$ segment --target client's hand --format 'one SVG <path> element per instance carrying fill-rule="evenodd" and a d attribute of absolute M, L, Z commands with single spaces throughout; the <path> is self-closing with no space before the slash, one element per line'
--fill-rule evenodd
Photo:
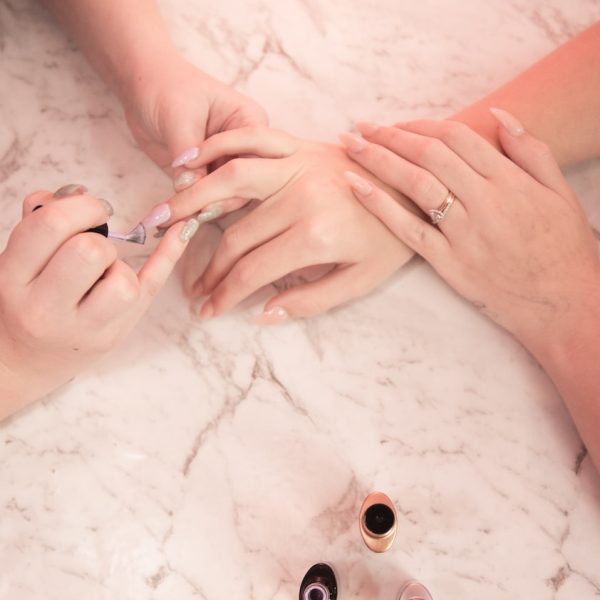
<path fill-rule="evenodd" d="M 6 248 L 0 255 L 0 420 L 28 403 L 43 396 L 69 380 L 113 347 L 129 333 L 166 280 L 186 246 L 180 237 L 183 224 L 178 224 L 171 228 L 138 274 L 118 258 L 114 244 L 101 235 L 86 230 L 104 223 L 108 216 L 104 204 L 90 196 L 80 195 L 55 199 L 49 192 L 38 192 L 29 196 L 24 202 L 23 219 L 12 232 Z M 32 211 L 37 205 L 43 205 L 40 210 Z"/>
<path fill-rule="evenodd" d="M 499 130 L 500 142 L 509 159 L 467 127 L 459 123 L 423 121 L 399 127 L 379 127 L 368 124 L 358 125 L 366 139 L 362 150 L 349 149 L 350 156 L 362 166 L 411 198 L 426 212 L 435 211 L 433 217 L 439 219 L 439 228 L 426 223 L 399 205 L 384 191 L 358 177 L 353 178 L 356 197 L 404 242 L 424 257 L 453 288 L 514 335 L 537 356 L 543 355 L 546 347 L 561 345 L 588 318 L 593 322 L 600 291 L 600 266 L 597 243 L 585 215 L 547 147 L 524 131 L 518 122 L 508 113 L 496 110 L 494 114 L 506 125 Z M 456 195 L 456 200 L 448 196 L 449 190 Z"/>
<path fill-rule="evenodd" d="M 190 292 L 194 295 L 208 295 L 200 314 L 204 317 L 220 315 L 260 288 L 294 271 L 317 265 L 328 265 L 331 269 L 319 279 L 290 288 L 274 296 L 267 302 L 261 321 L 267 323 L 279 322 L 289 317 L 302 317 L 317 314 L 369 292 L 409 260 L 413 253 L 354 199 L 344 180 L 343 173 L 353 164 L 337 146 L 300 140 L 284 133 L 259 127 L 253 127 L 214 135 L 201 146 L 199 158 L 187 166 L 196 170 L 222 157 L 243 156 L 248 158 L 234 158 L 217 170 L 176 195 L 169 203 L 173 221 L 209 207 L 204 214 L 213 215 L 231 210 L 252 199 L 261 201 L 260 205 L 227 229 L 210 263 Z"/>

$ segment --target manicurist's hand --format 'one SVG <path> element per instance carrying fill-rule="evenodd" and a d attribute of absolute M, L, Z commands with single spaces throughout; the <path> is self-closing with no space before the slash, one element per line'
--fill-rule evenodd
<path fill-rule="evenodd" d="M 191 170 L 201 169 L 217 159 L 237 156 L 215 171 L 182 190 L 168 202 L 174 220 L 201 212 L 198 218 L 202 221 L 235 209 L 252 199 L 259 201 L 259 205 L 225 230 L 223 237 L 206 270 L 202 274 L 194 263 L 187 262 L 186 268 L 197 271 L 186 280 L 196 280 L 190 291 L 192 295 L 207 295 L 200 312 L 201 317 L 217 316 L 231 309 L 256 290 L 298 270 L 319 265 L 329 265 L 328 273 L 315 280 L 291 287 L 273 296 L 267 303 L 260 322 L 275 323 L 291 318 L 315 315 L 369 292 L 409 260 L 412 254 L 402 242 L 356 201 L 345 182 L 342 173 L 352 165 L 340 147 L 301 140 L 282 132 L 260 127 L 252 127 L 214 135 L 201 146 L 199 157 L 188 165 Z"/>
<path fill-rule="evenodd" d="M 562 395 L 594 463 L 600 469 L 600 379 L 597 360 L 600 355 L 600 264 L 597 241 L 583 212 L 546 145 L 527 133 L 511 114 L 495 109 L 494 114 L 501 124 L 497 133 L 506 157 L 462 123 L 425 121 L 394 128 L 359 125 L 368 143 L 360 152 L 350 151 L 350 155 L 359 164 L 411 198 L 437 222 L 437 226 L 422 221 L 396 203 L 386 192 L 355 174 L 347 175 L 357 198 L 408 246 L 424 257 L 452 287 L 499 324 L 514 334 L 537 358 Z"/>
<path fill-rule="evenodd" d="M 0 420 L 32 401 L 40 398 L 69 380 L 111 349 L 128 334 L 165 282 L 186 245 L 180 238 L 183 223 L 172 227 L 138 274 L 118 258 L 115 244 L 100 235 L 86 230 L 106 222 L 108 217 L 105 204 L 93 197 L 84 195 L 56 198 L 46 192 L 36 192 L 24 201 L 23 218 L 12 232 L 6 247 L 0 255 Z"/>
<path fill-rule="evenodd" d="M 207 138 L 216 133 L 250 125 L 262 125 L 267 123 L 266 113 L 256 102 L 206 74 L 175 52 L 169 52 L 146 69 L 140 78 L 131 77 L 124 87 L 125 92 L 121 95 L 129 127 L 139 145 L 155 163 L 170 174 L 175 169 L 175 186 L 179 185 L 177 177 L 184 171 L 184 164 L 197 156 L 199 145 Z"/>

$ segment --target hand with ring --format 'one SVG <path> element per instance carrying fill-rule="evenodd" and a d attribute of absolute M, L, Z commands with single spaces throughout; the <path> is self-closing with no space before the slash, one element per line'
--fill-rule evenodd
<path fill-rule="evenodd" d="M 370 124 L 357 125 L 366 140 L 363 148 L 349 153 L 355 161 L 414 200 L 435 224 L 430 224 L 403 208 L 382 190 L 352 172 L 346 174 L 357 198 L 408 246 L 424 257 L 454 289 L 511 333 L 536 357 L 562 396 L 596 468 L 600 471 L 600 402 L 600 384 L 597 361 L 600 350 L 600 264 L 597 241 L 583 211 L 546 145 L 524 131 L 522 125 L 510 114 L 495 108 L 492 112 L 500 122 L 498 136 L 506 157 L 466 126 L 457 122 L 421 121 L 397 127 L 377 127 Z"/>
<path fill-rule="evenodd" d="M 352 173 L 346 174 L 358 199 L 407 245 L 425 258 L 452 287 L 499 324 L 509 330 L 534 353 L 548 342 L 548 335 L 561 336 L 572 328 L 579 312 L 600 296 L 600 264 L 595 236 L 579 204 L 547 147 L 525 131 L 512 115 L 494 108 L 494 114 L 508 126 L 500 126 L 499 137 L 507 157 L 462 123 L 421 121 L 394 127 L 380 127 L 367 123 L 357 125 L 366 143 L 358 152 L 348 147 L 348 153 L 356 162 L 413 200 L 433 220 L 431 225 L 409 212 L 372 184 Z"/>

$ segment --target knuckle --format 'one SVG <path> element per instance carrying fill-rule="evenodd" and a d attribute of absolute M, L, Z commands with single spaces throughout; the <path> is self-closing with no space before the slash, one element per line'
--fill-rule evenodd
<path fill-rule="evenodd" d="M 426 242 L 427 229 L 428 225 L 420 219 L 413 222 L 407 229 L 406 233 L 407 237 L 407 240 L 411 246 L 422 248 Z"/>
<path fill-rule="evenodd" d="M 72 246 L 75 251 L 86 263 L 96 265 L 102 263 L 114 262 L 117 255 L 117 251 L 113 244 L 98 234 L 93 233 L 77 234 L 72 240 Z"/>
<path fill-rule="evenodd" d="M 26 337 L 33 340 L 40 341 L 49 338 L 52 327 L 52 319 L 50 314 L 43 308 L 39 305 L 31 303 L 22 310 L 19 310 L 15 316 L 15 320 L 18 328 Z"/>
<path fill-rule="evenodd" d="M 308 218 L 302 225 L 302 230 L 303 238 L 307 246 L 314 251 L 319 252 L 325 251 L 331 247 L 333 242 L 333 233 L 327 222 L 320 218 Z"/>
<path fill-rule="evenodd" d="M 223 170 L 226 178 L 236 179 L 240 176 L 244 169 L 243 160 L 238 158 L 230 159 L 226 164 L 221 167 Z"/>
<path fill-rule="evenodd" d="M 223 233 L 220 244 L 222 253 L 228 256 L 235 255 L 237 249 L 241 246 L 243 233 L 243 228 L 236 224 L 235 224 L 228 227 Z"/>
<path fill-rule="evenodd" d="M 545 143 L 539 140 L 534 140 L 532 143 L 531 153 L 539 160 L 543 160 L 548 159 L 553 157 L 552 152 L 549 146 Z"/>
<path fill-rule="evenodd" d="M 246 259 L 240 261 L 232 270 L 231 275 L 234 285 L 243 288 L 245 288 L 251 285 L 254 279 L 256 271 L 256 268 L 252 260 Z"/>
<path fill-rule="evenodd" d="M 434 185 L 434 178 L 428 173 L 422 170 L 418 170 L 412 175 L 412 179 L 409 182 L 410 188 L 413 192 L 416 198 L 430 198 Z"/>
<path fill-rule="evenodd" d="M 140 290 L 137 281 L 131 276 L 123 272 L 115 274 L 113 281 L 113 286 L 118 299 L 127 304 L 134 304 L 139 300 L 140 294 Z"/>
<path fill-rule="evenodd" d="M 433 162 L 443 149 L 445 145 L 439 139 L 429 138 L 428 139 L 418 142 L 416 146 L 415 153 L 418 162 L 429 164 Z"/>
<path fill-rule="evenodd" d="M 463 123 L 456 121 L 444 121 L 441 125 L 441 140 L 447 144 L 445 145 L 451 146 L 462 140 L 467 134 L 469 130 L 468 126 Z"/>
<path fill-rule="evenodd" d="M 59 206 L 50 204 L 43 209 L 34 213 L 41 227 L 48 232 L 54 234 L 61 233 L 65 231 L 69 228 L 70 220 L 67 214 Z"/>

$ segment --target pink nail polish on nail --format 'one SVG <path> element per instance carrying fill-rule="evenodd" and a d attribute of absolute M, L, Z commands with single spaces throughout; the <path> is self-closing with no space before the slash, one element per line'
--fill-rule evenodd
<path fill-rule="evenodd" d="M 338 135 L 340 140 L 346 147 L 349 151 L 358 153 L 365 149 L 367 144 L 363 139 L 353 134 L 344 132 Z"/>
<path fill-rule="evenodd" d="M 517 118 L 505 110 L 493 107 L 488 108 L 491 113 L 498 121 L 504 129 L 514 137 L 520 137 L 525 131 L 523 126 Z"/>
<path fill-rule="evenodd" d="M 189 162 L 198 158 L 200 152 L 198 147 L 193 147 L 186 150 L 174 159 L 171 166 L 174 168 L 179 167 L 185 165 Z"/>
<path fill-rule="evenodd" d="M 355 191 L 362 195 L 368 195 L 372 193 L 373 187 L 367 180 L 362 177 L 351 171 L 345 171 L 344 176 L 349 183 Z"/>
<path fill-rule="evenodd" d="M 171 216 L 171 212 L 169 204 L 163 203 L 154 207 L 146 216 L 142 221 L 143 225 L 148 229 L 154 227 L 156 227 L 165 223 L 169 220 Z"/>

